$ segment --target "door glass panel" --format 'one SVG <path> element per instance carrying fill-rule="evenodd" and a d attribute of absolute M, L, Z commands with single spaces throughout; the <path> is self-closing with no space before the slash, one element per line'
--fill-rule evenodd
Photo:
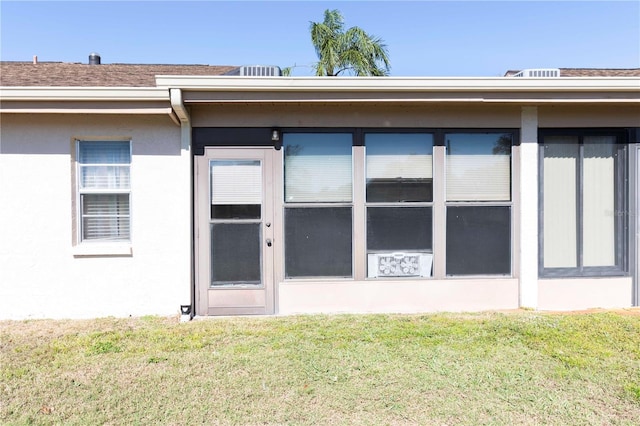
<path fill-rule="evenodd" d="M 211 285 L 215 286 L 235 284 L 246 285 L 261 285 L 261 223 L 213 223 L 211 227 Z"/>
<path fill-rule="evenodd" d="M 231 160 L 217 160 L 210 162 L 211 192 L 211 219 L 260 219 L 261 215 L 262 189 L 262 170 L 260 161 L 246 160 L 241 161 Z"/>
<path fill-rule="evenodd" d="M 234 285 L 245 286 L 260 286 L 262 282 L 262 182 L 262 163 L 258 160 L 211 160 L 210 164 L 210 190 L 211 273 L 211 287 Z"/>

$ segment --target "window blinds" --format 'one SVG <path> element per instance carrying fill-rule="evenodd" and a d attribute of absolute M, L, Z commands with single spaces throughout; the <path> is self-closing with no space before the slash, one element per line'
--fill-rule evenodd
<path fill-rule="evenodd" d="M 284 134 L 285 158 L 284 166 L 285 174 L 285 202 L 352 202 L 352 134 Z"/>
<path fill-rule="evenodd" d="M 446 201 L 509 201 L 511 197 L 511 136 L 499 134 L 451 134 L 446 136 L 447 144 L 446 169 Z"/>
<path fill-rule="evenodd" d="M 365 135 L 366 159 L 366 173 L 367 179 L 432 179 L 433 174 L 432 167 L 432 152 L 433 148 L 432 135 L 426 134 L 393 134 L 382 133 Z"/>
<path fill-rule="evenodd" d="M 262 169 L 260 161 L 231 161 L 218 160 L 210 162 L 211 191 L 211 205 L 253 205 L 262 203 Z"/>

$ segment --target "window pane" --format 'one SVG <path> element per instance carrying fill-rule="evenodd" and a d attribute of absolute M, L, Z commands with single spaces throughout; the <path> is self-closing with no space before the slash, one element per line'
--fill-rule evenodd
<path fill-rule="evenodd" d="M 432 251 L 432 207 L 368 207 L 367 212 L 367 251 Z"/>
<path fill-rule="evenodd" d="M 330 208 L 285 208 L 285 274 L 287 278 L 298 277 L 352 277 L 352 211 L 351 207 Z"/>
<path fill-rule="evenodd" d="M 352 134 L 297 134 L 285 133 L 283 137 L 284 144 L 285 202 L 350 202 L 352 198 Z"/>
<path fill-rule="evenodd" d="M 80 189 L 130 189 L 130 165 L 125 166 L 80 166 Z"/>
<path fill-rule="evenodd" d="M 249 284 L 261 285 L 261 225 L 257 223 L 245 223 L 239 224 L 221 223 L 211 225 L 211 286 L 221 285 L 238 284 L 244 285 Z"/>
<path fill-rule="evenodd" d="M 82 212 L 82 240 L 128 240 L 130 236 L 129 199 L 129 194 L 85 194 L 81 196 Z"/>
<path fill-rule="evenodd" d="M 446 134 L 447 149 L 446 166 L 446 200 L 451 201 L 509 201 L 511 197 L 511 156 L 512 134 L 481 134 Z"/>
<path fill-rule="evenodd" d="M 418 201 L 432 201 L 433 183 L 432 164 L 433 136 L 429 134 L 405 134 L 374 133 L 365 135 L 366 156 L 367 202 L 395 202 Z"/>
<path fill-rule="evenodd" d="M 578 137 L 546 137 L 544 147 L 543 172 L 543 223 L 544 229 L 543 233 L 544 267 L 548 268 L 559 267 L 577 267 L 577 177 L 577 170 L 579 154 Z"/>
<path fill-rule="evenodd" d="M 130 141 L 79 141 L 79 155 L 78 162 L 81 164 L 128 164 L 131 162 Z"/>
<path fill-rule="evenodd" d="M 215 160 L 210 162 L 211 196 L 211 219 L 259 219 L 261 215 L 262 191 L 262 169 L 260 161 Z"/>
<path fill-rule="evenodd" d="M 447 275 L 511 275 L 511 208 L 506 206 L 456 206 L 447 208 L 446 271 Z"/>
<path fill-rule="evenodd" d="M 582 234 L 583 242 L 583 266 L 614 266 L 616 262 L 615 237 L 616 232 L 615 177 L 615 160 L 617 149 L 615 137 L 605 136 L 601 137 L 584 137 L 583 193 L 583 230 Z"/>

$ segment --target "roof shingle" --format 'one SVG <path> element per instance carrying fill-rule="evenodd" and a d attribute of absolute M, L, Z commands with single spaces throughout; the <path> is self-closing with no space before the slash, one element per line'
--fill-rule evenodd
<path fill-rule="evenodd" d="M 28 62 L 0 62 L 0 86 L 57 87 L 63 86 L 72 87 L 156 87 L 155 75 L 222 75 L 237 68 L 236 66 L 184 65 L 140 64 L 113 64 L 91 65 L 78 63 L 42 62 L 35 64 Z"/>

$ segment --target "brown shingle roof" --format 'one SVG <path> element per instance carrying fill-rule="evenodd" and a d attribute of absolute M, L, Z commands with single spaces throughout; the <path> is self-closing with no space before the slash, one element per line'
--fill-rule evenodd
<path fill-rule="evenodd" d="M 605 68 L 560 68 L 560 77 L 640 77 L 640 68 L 621 69 Z M 505 76 L 512 76 L 518 73 L 521 70 L 510 70 L 505 73 Z"/>
<path fill-rule="evenodd" d="M 73 86 L 96 87 L 156 87 L 155 75 L 222 75 L 239 67 L 233 66 L 185 65 L 126 64 L 111 64 L 91 65 L 78 63 L 42 62 L 35 64 L 28 62 L 0 62 L 0 86 Z"/>

